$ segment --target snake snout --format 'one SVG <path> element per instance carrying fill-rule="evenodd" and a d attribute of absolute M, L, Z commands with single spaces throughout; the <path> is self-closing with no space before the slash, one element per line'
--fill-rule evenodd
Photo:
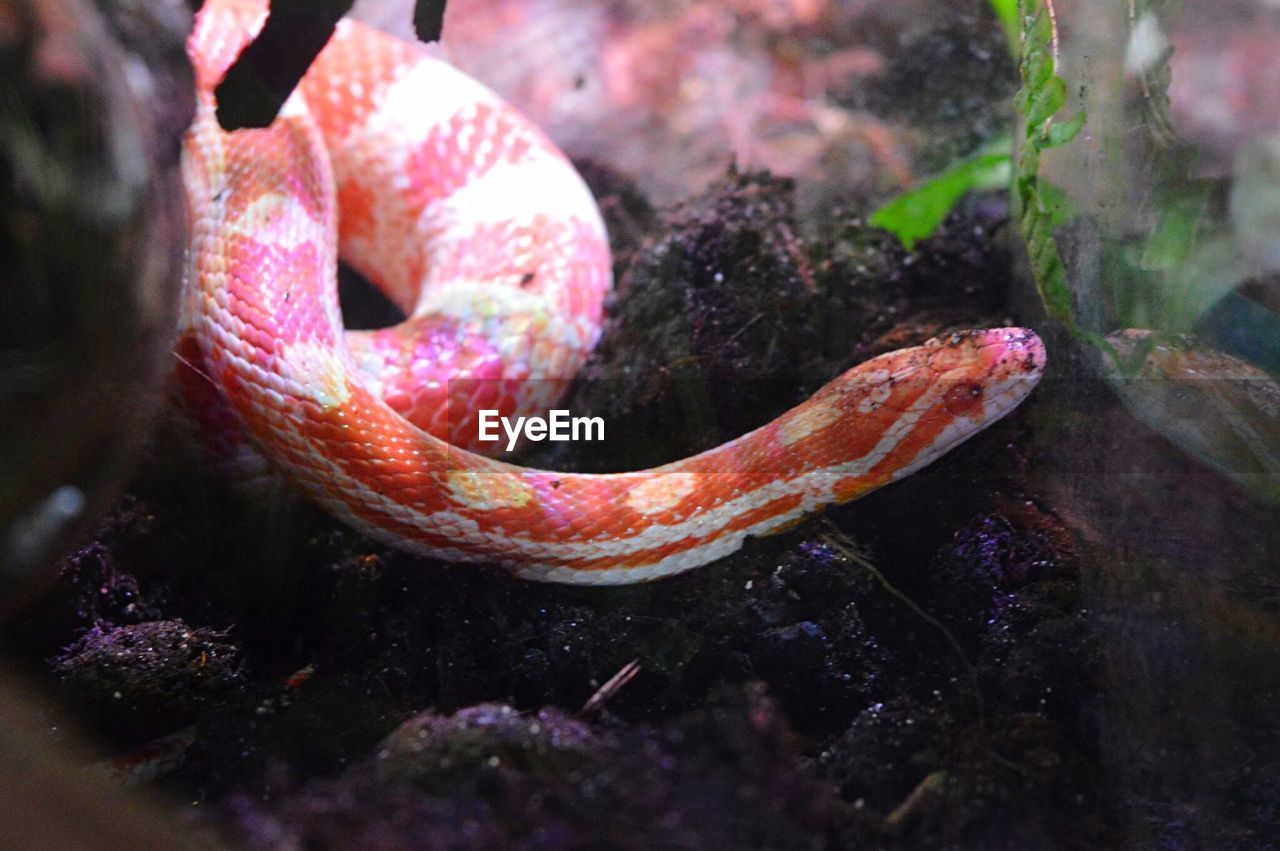
<path fill-rule="evenodd" d="M 1046 352 L 1043 342 L 1035 332 L 1026 328 L 1002 328 L 988 332 L 995 340 L 998 352 L 993 368 L 993 377 L 1037 381 L 1043 373 L 1046 363 Z"/>
<path fill-rule="evenodd" d="M 991 420 L 1002 417 L 1027 397 L 1040 380 L 1046 364 L 1046 352 L 1043 342 L 1035 332 L 1026 328 L 1012 327 L 984 330 L 982 346 L 987 363 L 987 377 L 984 382 L 985 414 Z"/>

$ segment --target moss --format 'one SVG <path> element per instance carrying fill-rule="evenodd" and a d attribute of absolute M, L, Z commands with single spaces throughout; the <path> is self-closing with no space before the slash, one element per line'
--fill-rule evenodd
<path fill-rule="evenodd" d="M 569 848 L 574 847 L 652 848 L 659 832 L 665 847 L 835 848 L 842 809 L 831 790 L 806 769 L 783 716 L 758 687 L 720 690 L 705 706 L 660 729 L 642 725 L 608 733 L 551 711 L 525 716 L 503 705 L 481 705 L 447 716 L 425 713 L 407 722 L 386 741 L 377 756 L 330 780 L 314 781 L 270 805 L 243 797 L 234 804 L 235 838 L 250 846 L 367 844 L 376 846 Z"/>
<path fill-rule="evenodd" d="M 376 758 L 376 773 L 382 781 L 410 780 L 430 791 L 442 792 L 462 782 L 487 783 L 478 773 L 521 772 L 548 784 L 582 766 L 599 745 L 589 727 L 553 710 L 544 710 L 526 717 L 505 704 L 480 704 L 446 717 L 429 712 L 421 713 L 398 727 L 379 747 Z"/>
<path fill-rule="evenodd" d="M 192 629 L 180 620 L 162 620 L 106 629 L 95 626 L 70 646 L 52 663 L 53 670 L 62 680 L 71 695 L 107 729 L 139 730 L 173 728 L 191 721 L 201 709 L 235 692 L 242 679 L 238 648 L 227 641 L 225 636 L 208 629 Z"/>

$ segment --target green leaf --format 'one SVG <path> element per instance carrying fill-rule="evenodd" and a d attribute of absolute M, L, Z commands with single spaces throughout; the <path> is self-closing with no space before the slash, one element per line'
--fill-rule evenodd
<path fill-rule="evenodd" d="M 1179 203 L 1171 203 L 1162 210 L 1156 225 L 1143 242 L 1137 263 L 1139 268 L 1145 271 L 1158 271 L 1176 268 L 1188 258 L 1195 243 L 1200 220 L 1204 213 L 1204 202 L 1198 199 L 1189 199 Z"/>
<path fill-rule="evenodd" d="M 1082 109 L 1077 115 L 1065 122 L 1054 122 L 1048 126 L 1041 148 L 1057 147 L 1073 140 L 1085 124 L 1085 113 Z"/>
<path fill-rule="evenodd" d="M 1016 55 L 1018 48 L 1020 30 L 1018 22 L 1017 0 L 989 0 L 991 9 L 1003 28 L 1011 50 Z"/>
<path fill-rule="evenodd" d="M 1048 79 L 1040 88 L 1033 90 L 1028 102 L 1027 117 L 1027 135 L 1037 134 L 1041 132 L 1041 125 L 1052 117 L 1065 103 L 1066 95 L 1065 84 L 1061 78 L 1054 76 Z"/>
<path fill-rule="evenodd" d="M 1241 280 L 1248 276 L 1247 264 L 1241 257 L 1237 246 L 1230 236 L 1217 236 L 1201 240 L 1193 246 L 1185 261 L 1164 272 L 1162 283 L 1164 291 L 1158 301 L 1162 309 L 1161 326 L 1169 330 L 1188 332 L 1225 297 L 1234 291 Z"/>
<path fill-rule="evenodd" d="M 954 165 L 925 183 L 894 198 L 878 209 L 870 216 L 869 223 L 893 233 L 909 251 L 917 241 L 933 234 L 960 198 L 971 191 L 1004 187 L 1008 185 L 1011 174 L 1011 159 L 1009 154 L 991 152 L 998 145 L 1008 147 L 1008 140 L 985 147 L 977 154 Z"/>
<path fill-rule="evenodd" d="M 1024 18 L 1026 25 L 1020 42 L 1022 46 L 1022 72 L 1024 87 L 1027 91 L 1033 91 L 1043 86 L 1054 74 L 1054 62 L 1050 48 L 1052 35 L 1049 19 L 1041 5 L 1040 0 L 1028 0 L 1036 5 L 1036 11 Z"/>
<path fill-rule="evenodd" d="M 1076 215 L 1077 211 L 1064 190 L 1043 178 L 1038 178 L 1036 182 L 1036 189 L 1035 196 L 1040 212 L 1044 214 L 1046 224 L 1051 231 L 1070 220 Z"/>

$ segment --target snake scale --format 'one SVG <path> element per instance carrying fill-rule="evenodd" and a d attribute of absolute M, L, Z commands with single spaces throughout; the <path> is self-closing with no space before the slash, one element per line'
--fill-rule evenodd
<path fill-rule="evenodd" d="M 545 135 L 485 87 L 415 45 L 345 20 L 270 128 L 224 132 L 217 123 L 212 90 L 265 21 L 268 0 L 206 0 L 188 47 L 197 72 L 199 110 L 184 144 L 184 172 L 193 231 L 179 352 L 193 361 L 208 386 L 194 393 L 323 508 L 369 536 L 408 551 L 451 561 L 498 563 L 531 580 L 618 585 L 654 579 L 697 567 L 737 549 L 748 536 L 776 533 L 826 505 L 847 501 L 920 468 L 1014 409 L 1033 388 L 1045 367 L 1044 345 L 1029 329 L 1003 328 L 957 333 L 872 359 L 840 375 L 802 404 L 756 430 L 699 455 L 641 472 L 583 475 L 517 467 L 475 452 L 474 412 L 482 407 L 520 415 L 546 409 L 552 391 L 574 375 L 596 343 L 611 276 L 606 232 L 592 195 L 567 160 Z M 403 324 L 372 332 L 345 332 L 335 289 L 338 253 L 406 311 Z"/>

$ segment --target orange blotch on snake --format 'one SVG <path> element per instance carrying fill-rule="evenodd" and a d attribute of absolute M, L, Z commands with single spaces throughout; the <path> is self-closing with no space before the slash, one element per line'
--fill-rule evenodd
<path fill-rule="evenodd" d="M 374 189 L 356 178 L 342 182 L 338 187 L 337 192 L 338 205 L 342 212 L 339 222 L 340 235 L 343 240 L 357 238 L 372 239 L 376 231 L 375 213 L 376 201 Z"/>

